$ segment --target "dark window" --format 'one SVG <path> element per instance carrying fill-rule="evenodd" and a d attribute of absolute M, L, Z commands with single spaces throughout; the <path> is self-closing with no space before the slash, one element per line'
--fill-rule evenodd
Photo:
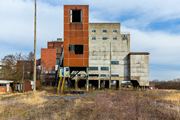
<path fill-rule="evenodd" d="M 117 37 L 114 37 L 113 40 L 117 40 Z"/>
<path fill-rule="evenodd" d="M 117 74 L 111 74 L 112 77 L 119 77 L 119 75 Z"/>
<path fill-rule="evenodd" d="M 93 30 L 91 31 L 95 33 L 96 31 L 97 30 Z"/>
<path fill-rule="evenodd" d="M 74 52 L 75 50 L 75 45 L 69 45 L 69 51 Z"/>
<path fill-rule="evenodd" d="M 75 45 L 75 54 L 83 54 L 83 45 Z"/>
<path fill-rule="evenodd" d="M 0 86 L 6 86 L 6 84 L 0 84 Z"/>
<path fill-rule="evenodd" d="M 106 37 L 101 38 L 104 40 L 105 40 L 109 39 Z"/>
<path fill-rule="evenodd" d="M 107 30 L 101 30 L 105 33 L 107 33 Z"/>
<path fill-rule="evenodd" d="M 96 37 L 92 37 L 92 40 L 96 40 Z"/>
<path fill-rule="evenodd" d="M 113 30 L 114 34 L 115 33 L 119 32 L 117 30 Z"/>
<path fill-rule="evenodd" d="M 99 75 L 97 74 L 89 74 L 89 77 L 99 77 Z"/>
<path fill-rule="evenodd" d="M 105 74 L 101 74 L 100 77 L 107 77 L 109 76 Z"/>
<path fill-rule="evenodd" d="M 60 59 L 58 57 L 56 60 L 56 65 L 59 65 L 60 63 Z"/>
<path fill-rule="evenodd" d="M 111 61 L 111 64 L 114 65 L 118 65 L 119 63 L 119 61 Z"/>
<path fill-rule="evenodd" d="M 82 22 L 82 14 L 81 16 L 82 12 L 81 10 L 71 10 L 71 22 Z"/>
<path fill-rule="evenodd" d="M 101 70 L 104 71 L 108 71 L 109 69 L 109 67 L 101 67 Z"/>
<path fill-rule="evenodd" d="M 122 36 L 122 40 L 128 40 L 128 35 L 127 34 L 123 34 Z"/>
<path fill-rule="evenodd" d="M 83 45 L 69 45 L 69 51 L 71 52 L 75 52 L 75 54 L 83 54 L 83 49 L 84 51 Z"/>
<path fill-rule="evenodd" d="M 98 70 L 98 67 L 90 67 L 87 69 L 92 70 Z"/>

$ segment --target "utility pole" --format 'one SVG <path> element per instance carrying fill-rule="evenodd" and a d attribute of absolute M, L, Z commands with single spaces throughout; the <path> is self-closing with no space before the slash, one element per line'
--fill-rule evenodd
<path fill-rule="evenodd" d="M 110 42 L 110 75 L 109 86 L 110 90 L 111 88 L 111 71 L 112 73 L 111 68 L 111 61 L 112 57 L 111 52 L 111 40 Z"/>
<path fill-rule="evenodd" d="M 36 90 L 36 17 L 37 7 L 36 0 L 34 0 L 34 72 L 33 76 L 34 84 L 34 93 Z"/>
<path fill-rule="evenodd" d="M 23 62 L 23 68 L 22 81 L 22 92 L 24 92 L 24 74 L 25 70 L 24 61 Z"/>

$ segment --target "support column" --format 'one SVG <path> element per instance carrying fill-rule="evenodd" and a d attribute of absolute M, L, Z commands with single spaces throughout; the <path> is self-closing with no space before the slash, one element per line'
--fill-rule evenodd
<path fill-rule="evenodd" d="M 121 80 L 119 80 L 119 89 L 121 89 Z"/>
<path fill-rule="evenodd" d="M 101 80 L 98 80 L 98 89 L 102 88 L 101 87 Z"/>
<path fill-rule="evenodd" d="M 86 90 L 89 91 L 89 81 L 87 77 L 86 84 Z"/>
<path fill-rule="evenodd" d="M 89 81 L 88 76 L 89 78 L 88 66 L 86 69 L 87 76 L 86 74 L 86 89 L 88 93 L 89 90 Z"/>
<path fill-rule="evenodd" d="M 111 89 L 111 80 L 109 80 L 109 89 Z"/>
<path fill-rule="evenodd" d="M 75 90 L 79 89 L 78 88 L 78 78 L 76 74 L 75 83 Z"/>

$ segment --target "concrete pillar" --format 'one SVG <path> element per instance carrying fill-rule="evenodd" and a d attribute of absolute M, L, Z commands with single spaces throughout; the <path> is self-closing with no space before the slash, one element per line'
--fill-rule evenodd
<path fill-rule="evenodd" d="M 121 80 L 119 80 L 119 89 L 121 89 Z"/>
<path fill-rule="evenodd" d="M 98 89 L 102 88 L 101 87 L 101 80 L 98 80 Z"/>
<path fill-rule="evenodd" d="M 89 80 L 87 78 L 86 83 L 86 90 L 89 91 Z"/>
<path fill-rule="evenodd" d="M 78 78 L 76 74 L 75 83 L 75 90 L 79 89 L 78 88 Z"/>
<path fill-rule="evenodd" d="M 109 89 L 111 89 L 111 80 L 109 80 Z"/>

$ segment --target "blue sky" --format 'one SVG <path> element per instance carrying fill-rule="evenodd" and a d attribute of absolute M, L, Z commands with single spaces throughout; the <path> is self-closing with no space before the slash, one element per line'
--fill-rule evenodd
<path fill-rule="evenodd" d="M 180 54 L 179 56 L 180 48 L 180 0 L 150 0 L 152 1 L 146 0 L 38 0 L 38 24 L 37 28 L 38 42 L 38 56 L 40 56 L 40 48 L 46 47 L 47 41 L 54 40 L 59 37 L 63 37 L 63 4 L 88 4 L 90 7 L 90 22 L 120 22 L 122 32 L 131 32 L 131 51 L 145 51 L 151 53 L 150 58 L 150 78 L 151 80 L 155 79 L 166 80 L 177 78 L 180 78 Z M 0 33 L 0 58 L 7 54 L 12 54 L 21 52 L 25 54 L 33 50 L 33 0 L 1 0 L 0 9 L 0 24 L 1 28 Z"/>

